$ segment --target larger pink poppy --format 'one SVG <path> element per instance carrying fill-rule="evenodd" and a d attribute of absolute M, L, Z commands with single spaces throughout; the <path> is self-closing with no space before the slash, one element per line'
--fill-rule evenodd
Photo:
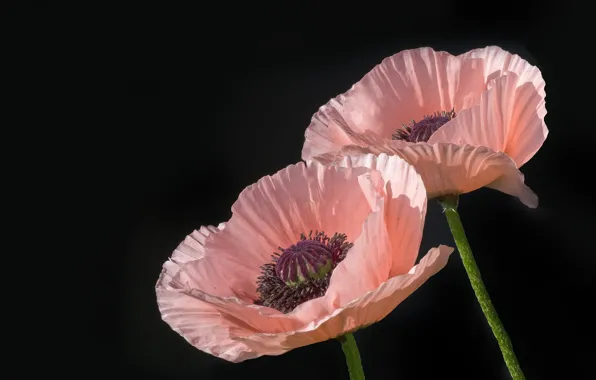
<path fill-rule="evenodd" d="M 457 56 L 427 48 L 403 51 L 386 59 L 367 74 L 347 92 L 337 97 L 319 109 L 306 131 L 302 156 L 303 160 L 316 160 L 327 164 L 341 160 L 343 156 L 358 153 L 380 153 L 399 154 L 421 169 L 427 187 L 433 196 L 471 191 L 487 185 L 517 196 L 530 207 L 537 207 L 537 198 L 523 183 L 523 175 L 517 170 L 534 155 L 546 139 L 548 132 L 544 119 L 546 114 L 544 82 L 539 69 L 524 60 L 492 45 Z M 458 174 L 450 178 L 451 172 Z"/>
<path fill-rule="evenodd" d="M 278 355 L 295 348 L 334 338 L 382 319 L 431 276 L 444 267 L 453 249 L 445 246 L 432 249 L 415 265 L 421 240 L 426 210 L 426 191 L 420 176 L 413 167 L 397 156 L 375 156 L 375 169 L 362 165 L 358 168 L 326 167 L 318 163 L 292 165 L 271 176 L 265 177 L 243 191 L 232 208 L 233 215 L 226 225 L 202 227 L 190 235 L 180 244 L 164 267 L 156 287 L 158 305 L 164 321 L 198 349 L 229 361 L 238 362 L 264 355 Z M 362 163 L 372 163 L 372 159 L 361 158 Z"/>

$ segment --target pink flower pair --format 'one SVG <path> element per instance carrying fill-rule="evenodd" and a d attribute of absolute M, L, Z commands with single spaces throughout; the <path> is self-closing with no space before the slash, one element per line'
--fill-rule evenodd
<path fill-rule="evenodd" d="M 533 208 L 538 199 L 526 185 L 518 168 L 533 156 L 548 135 L 544 120 L 544 82 L 537 68 L 495 46 L 456 56 L 426 48 L 401 52 L 383 61 L 347 92 L 320 108 L 306 132 L 303 157 L 307 162 L 290 166 L 246 188 L 232 207 L 233 214 L 228 223 L 200 228 L 185 239 L 166 262 L 156 287 L 159 308 L 165 321 L 196 348 L 234 363 L 264 355 L 279 355 L 294 348 L 328 340 L 379 321 L 446 264 L 453 249 L 444 245 L 430 250 L 415 266 L 425 220 L 427 197 L 462 194 L 487 185 L 517 197 Z M 399 124 L 415 120 L 401 129 Z"/>

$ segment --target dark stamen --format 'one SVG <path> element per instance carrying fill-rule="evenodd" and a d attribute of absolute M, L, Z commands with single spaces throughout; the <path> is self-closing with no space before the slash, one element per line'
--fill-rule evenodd
<path fill-rule="evenodd" d="M 262 266 L 262 273 L 257 280 L 257 291 L 260 297 L 253 303 L 277 309 L 284 313 L 289 313 L 297 306 L 309 300 L 323 296 L 327 290 L 333 269 L 342 261 L 353 244 L 346 241 L 347 235 L 335 233 L 330 239 L 324 232 L 311 231 L 308 236 L 301 234 L 299 242 L 285 249 L 278 247 L 280 253 L 273 253 L 271 262 Z"/>
<path fill-rule="evenodd" d="M 437 112 L 431 115 L 424 116 L 422 120 L 416 122 L 412 120 L 410 125 L 403 124 L 401 128 L 397 130 L 392 136 L 392 139 L 397 140 L 402 140 L 410 142 L 424 142 L 428 141 L 432 134 L 435 132 L 445 124 L 456 116 L 454 110 L 446 111 Z"/>

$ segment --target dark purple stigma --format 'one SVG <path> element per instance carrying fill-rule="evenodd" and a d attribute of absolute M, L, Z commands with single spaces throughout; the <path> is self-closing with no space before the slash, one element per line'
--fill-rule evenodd
<path fill-rule="evenodd" d="M 282 255 L 277 259 L 276 266 L 276 276 L 287 284 L 292 286 L 310 279 L 323 278 L 332 268 L 333 257 L 332 253 L 323 242 L 308 239 L 302 240 L 286 249 L 284 249 Z"/>
<path fill-rule="evenodd" d="M 346 241 L 347 235 L 335 233 L 330 239 L 324 232 L 315 232 L 313 236 L 312 230 L 308 236 L 302 234 L 298 242 L 285 249 L 280 247 L 279 252 L 272 255 L 272 262 L 262 266 L 262 275 L 257 278 L 257 291 L 260 297 L 253 303 L 274 308 L 284 313 L 292 311 L 296 306 L 309 300 L 323 296 L 328 288 L 330 278 L 334 268 L 342 261 L 353 244 Z"/>
<path fill-rule="evenodd" d="M 420 121 L 416 122 L 412 120 L 410 125 L 402 125 L 401 129 L 396 130 L 392 137 L 395 140 L 402 140 L 415 143 L 418 142 L 427 142 L 433 134 L 445 124 L 456 116 L 454 110 L 446 111 L 437 112 L 434 114 L 425 116 Z"/>

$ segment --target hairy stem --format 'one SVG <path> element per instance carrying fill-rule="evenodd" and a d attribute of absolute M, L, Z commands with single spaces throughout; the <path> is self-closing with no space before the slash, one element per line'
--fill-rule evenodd
<path fill-rule="evenodd" d="M 511 375 L 514 380 L 526 380 L 517 359 L 510 339 L 503 325 L 491 300 L 481 277 L 480 271 L 475 260 L 473 255 L 457 210 L 458 202 L 458 196 L 448 196 L 440 199 L 439 201 L 443 208 L 452 234 L 461 257 L 464 266 L 477 299 L 497 341 L 507 367 Z"/>
<path fill-rule="evenodd" d="M 342 346 L 342 349 L 346 358 L 346 360 L 350 376 L 350 380 L 364 380 L 365 378 L 362 365 L 358 348 L 356 342 L 352 333 L 348 333 L 338 338 Z"/>

